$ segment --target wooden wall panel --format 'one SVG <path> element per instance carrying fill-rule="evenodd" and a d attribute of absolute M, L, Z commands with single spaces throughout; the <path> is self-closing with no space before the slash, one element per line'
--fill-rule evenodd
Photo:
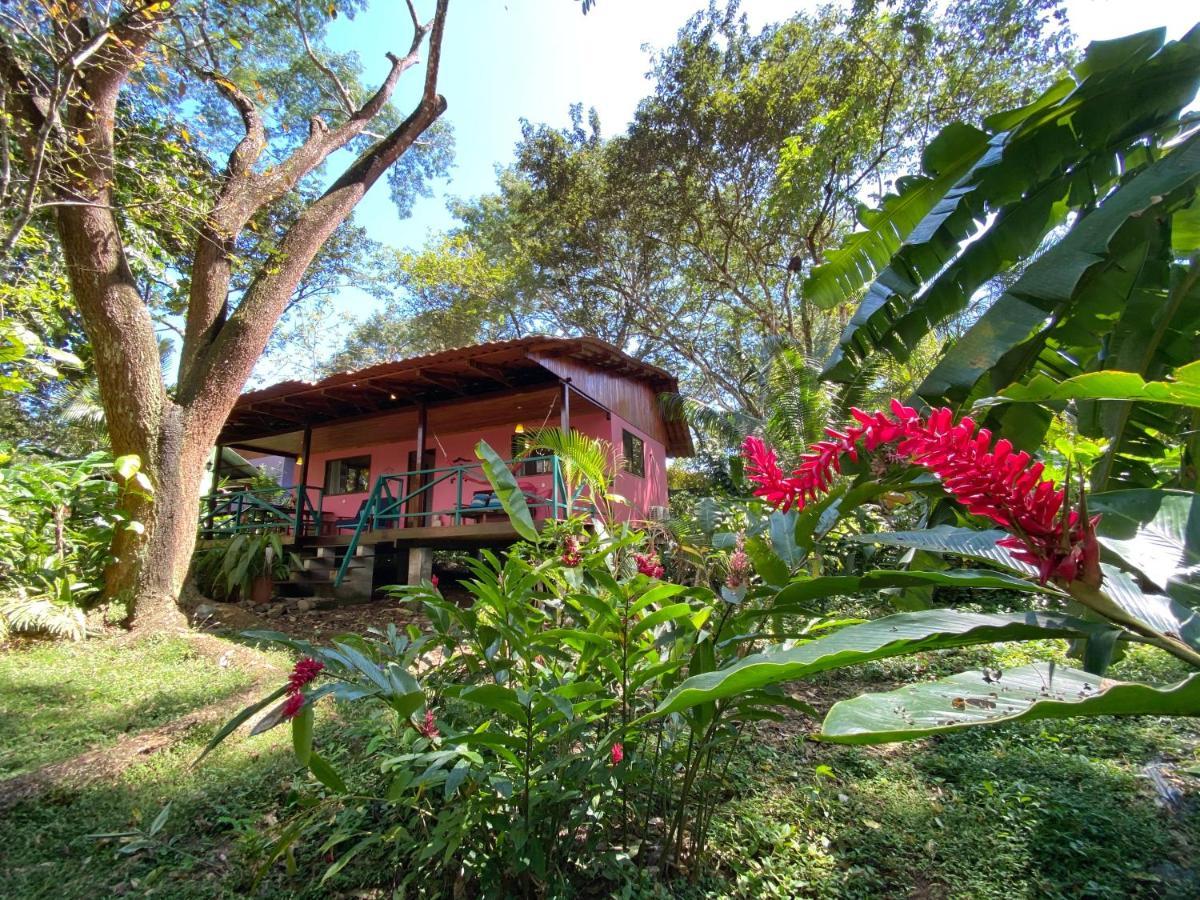
<path fill-rule="evenodd" d="M 315 454 L 350 448 L 397 442 L 410 439 L 416 434 L 416 411 L 411 409 L 389 415 L 366 418 L 351 422 L 339 423 L 318 427 L 313 429 L 311 452 Z"/>
<path fill-rule="evenodd" d="M 567 357 L 530 353 L 531 357 L 560 377 L 570 379 L 572 386 L 592 397 L 607 408 L 661 443 L 666 444 L 668 437 L 658 402 L 658 392 L 646 383 L 610 372 Z"/>

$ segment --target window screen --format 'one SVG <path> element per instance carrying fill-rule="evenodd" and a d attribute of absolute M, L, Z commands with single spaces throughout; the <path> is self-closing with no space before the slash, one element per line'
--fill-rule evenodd
<path fill-rule="evenodd" d="M 327 461 L 326 466 L 325 488 L 326 494 L 331 495 L 367 492 L 370 488 L 370 456 L 358 456 Z"/>
<path fill-rule="evenodd" d="M 546 451 L 538 450 L 533 450 L 531 455 L 548 458 L 530 460 L 523 462 L 518 473 L 526 476 L 531 475 L 546 474 L 552 472 L 552 461 Z M 511 458 L 516 461 L 529 451 L 529 443 L 530 435 L 523 433 L 513 433 L 511 447 Z"/>
<path fill-rule="evenodd" d="M 631 474 L 643 478 L 645 474 L 645 456 L 643 439 L 627 430 L 623 430 L 622 437 L 623 469 Z"/>

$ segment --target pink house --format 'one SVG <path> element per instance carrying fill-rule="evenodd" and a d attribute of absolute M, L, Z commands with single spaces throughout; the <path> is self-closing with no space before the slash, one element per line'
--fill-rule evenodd
<path fill-rule="evenodd" d="M 585 499 L 568 497 L 557 460 L 548 455 L 525 456 L 523 442 L 529 434 L 549 425 L 608 440 L 623 458 L 614 490 L 629 502 L 615 513 L 633 521 L 661 517 L 667 508 L 666 458 L 694 454 L 686 423 L 662 413 L 659 396 L 679 390 L 676 378 L 597 339 L 532 337 L 461 348 L 336 375 L 315 383 L 287 382 L 242 395 L 219 436 L 219 451 L 226 448 L 275 472 L 281 486 L 244 490 L 220 489 L 207 497 L 201 511 L 201 538 L 273 526 L 288 533 L 305 563 L 300 579 L 317 592 L 360 597 L 383 584 L 428 577 L 432 550 L 503 546 L 517 538 L 482 472 L 474 449 L 481 439 L 508 460 L 537 523 L 585 507 Z M 224 453 L 218 451 L 215 483 L 221 484 Z"/>

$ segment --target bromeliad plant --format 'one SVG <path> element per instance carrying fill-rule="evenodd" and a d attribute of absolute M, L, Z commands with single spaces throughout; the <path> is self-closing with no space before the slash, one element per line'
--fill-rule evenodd
<path fill-rule="evenodd" d="M 657 708 L 656 715 L 668 715 L 824 670 L 889 656 L 1000 641 L 1063 637 L 1083 643 L 1084 671 L 1035 665 L 1007 673 L 975 672 L 835 704 L 825 720 L 821 739 L 861 744 L 901 739 L 999 721 L 1078 715 L 1135 714 L 1200 715 L 1200 672 L 1167 687 L 1115 682 L 1099 677 L 1121 641 L 1147 642 L 1200 670 L 1200 617 L 1189 604 L 1198 594 L 1189 580 L 1200 546 L 1188 525 L 1200 507 L 1192 493 L 1139 490 L 1092 495 L 1090 513 L 1082 492 L 1073 506 L 1065 489 L 1042 477 L 1042 464 L 944 408 L 925 415 L 894 401 L 890 413 L 853 411 L 855 424 L 842 431 L 830 429 L 790 474 L 783 472 L 773 451 L 753 437 L 744 443 L 748 478 L 757 486 L 754 493 L 781 509 L 803 509 L 829 493 L 842 466 L 869 454 L 872 463 L 913 465 L 935 473 L 945 491 L 971 514 L 1000 527 L 992 530 L 944 526 L 921 531 L 863 536 L 863 540 L 981 560 L 1003 571 L 876 571 L 857 576 L 800 577 L 779 591 L 773 607 L 777 613 L 795 612 L 813 597 L 833 592 L 849 594 L 922 583 L 1011 588 L 1039 596 L 1043 609 L 1056 605 L 1072 616 L 1033 612 L 1005 616 L 938 610 L 903 613 L 840 630 L 834 635 L 798 647 L 778 646 L 739 660 L 726 669 L 688 678 Z M 1143 592 L 1142 582 L 1154 582 L 1165 594 Z"/>

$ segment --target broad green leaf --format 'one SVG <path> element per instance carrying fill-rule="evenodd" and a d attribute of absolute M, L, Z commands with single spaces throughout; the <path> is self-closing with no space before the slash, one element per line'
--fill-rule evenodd
<path fill-rule="evenodd" d="M 870 744 L 906 740 L 978 726 L 1025 720 L 1110 715 L 1200 716 L 1200 673 L 1166 687 L 1110 680 L 1075 669 L 1038 664 L 1004 671 L 998 681 L 989 683 L 981 671 L 966 672 L 945 679 L 908 686 L 887 693 L 867 694 L 835 704 L 827 715 L 817 739 L 849 744 Z"/>
<path fill-rule="evenodd" d="M 898 193 L 886 195 L 878 210 L 860 211 L 859 216 L 863 229 L 852 233 L 838 249 L 827 254 L 826 262 L 815 268 L 803 284 L 804 295 L 822 309 L 830 309 L 856 295 L 863 287 L 888 261 L 914 229 L 931 211 L 942 196 L 987 150 L 988 135 L 972 126 L 953 122 L 931 141 L 921 158 L 925 175 L 903 178 L 897 182 Z"/>
<path fill-rule="evenodd" d="M 137 474 L 141 467 L 141 462 L 140 457 L 135 454 L 128 454 L 116 458 L 113 463 L 114 469 L 121 478 L 123 480 L 127 481 Z"/>
<path fill-rule="evenodd" d="M 1200 613 L 1166 596 L 1144 593 L 1129 574 L 1107 564 L 1102 564 L 1103 576 L 1102 592 L 1120 608 L 1141 622 L 1163 635 L 1174 635 L 1196 650 L 1200 650 Z"/>
<path fill-rule="evenodd" d="M 240 726 L 265 707 L 282 696 L 287 690 L 287 685 L 284 685 L 257 702 L 245 708 L 220 728 L 206 746 L 192 766 L 198 765 L 211 751 Z"/>
<path fill-rule="evenodd" d="M 780 611 L 780 607 L 805 604 L 809 600 L 837 595 L 849 595 L 891 588 L 929 585 L 950 587 L 1002 589 L 1060 594 L 1056 589 L 1003 573 L 986 571 L 956 570 L 925 571 L 919 570 L 873 570 L 858 576 L 825 576 L 797 579 L 783 588 L 776 597 L 772 606 L 764 609 L 764 615 Z"/>
<path fill-rule="evenodd" d="M 1096 532 L 1102 544 L 1164 591 L 1171 579 L 1184 577 L 1190 569 L 1200 563 L 1200 499 L 1195 493 L 1169 490 L 1138 489 L 1094 494 L 1088 497 L 1089 512 L 1102 514 Z"/>
<path fill-rule="evenodd" d="M 311 702 L 307 702 L 300 712 L 292 721 L 292 734 L 294 751 L 297 759 L 302 765 L 307 766 L 311 757 L 313 736 L 314 718 L 313 706 Z"/>
<path fill-rule="evenodd" d="M 509 688 L 494 684 L 485 684 L 465 688 L 457 695 L 463 700 L 492 709 L 514 719 L 523 720 L 526 715 L 525 707 L 520 701 L 516 692 Z"/>
<path fill-rule="evenodd" d="M 534 542 L 538 541 L 538 532 L 531 516 L 525 496 L 512 472 L 499 455 L 483 440 L 476 445 L 476 455 L 482 462 L 483 471 L 518 534 L 527 541 Z"/>
<path fill-rule="evenodd" d="M 1127 223 L 1136 219 L 1135 226 L 1170 211 L 1162 207 L 1174 193 L 1193 185 L 1200 176 L 1200 135 L 1194 136 L 1131 178 L 1089 214 L 1080 218 L 1063 238 L 1031 262 L 1016 281 L 943 356 L 916 392 L 928 401 L 965 399 L 983 375 L 998 365 L 1005 354 L 1047 328 L 1073 308 L 1072 301 L 1088 279 L 1101 277 L 1092 269 L 1113 266 L 1127 247 L 1114 239 Z"/>
<path fill-rule="evenodd" d="M 1039 374 L 1027 384 L 1016 384 L 1002 390 L 997 397 L 976 401 L 976 408 L 991 406 L 1005 402 L 1062 403 L 1079 399 L 1121 400 L 1164 403 L 1200 408 L 1200 361 L 1178 368 L 1171 381 L 1146 381 L 1139 373 L 1109 370 L 1090 372 L 1060 381 Z"/>
<path fill-rule="evenodd" d="M 724 669 L 690 677 L 666 696 L 652 715 L 664 715 L 705 703 L 738 695 L 742 692 L 805 677 L 814 673 L 893 656 L 1004 641 L 1019 641 L 1052 638 L 1082 638 L 1109 627 L 1065 616 L 1054 616 L 1032 612 L 1017 614 L 984 614 L 935 609 L 899 614 L 841 629 L 826 637 L 788 649 L 776 647 L 745 658 Z"/>
<path fill-rule="evenodd" d="M 325 786 L 336 793 L 343 794 L 349 792 L 346 784 L 337 772 L 325 759 L 315 752 L 311 752 L 308 765 L 311 772 Z"/>
<path fill-rule="evenodd" d="M 1010 537 L 1008 533 L 997 529 L 981 530 L 944 525 L 933 528 L 906 532 L 887 532 L 851 536 L 851 540 L 955 555 L 987 562 L 1024 574 L 1036 574 L 1035 568 L 1018 560 L 1006 549 L 997 545 L 997 541 Z"/>

